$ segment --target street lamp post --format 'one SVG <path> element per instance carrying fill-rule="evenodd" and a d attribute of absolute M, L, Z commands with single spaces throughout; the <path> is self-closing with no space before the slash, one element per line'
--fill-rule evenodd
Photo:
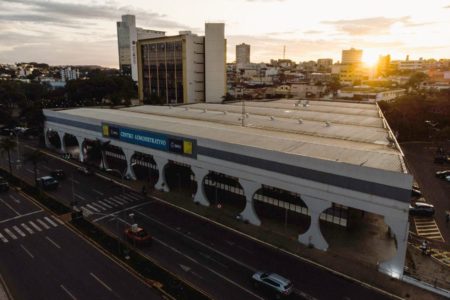
<path fill-rule="evenodd" d="M 113 169 L 109 168 L 104 171 L 111 172 L 115 172 L 120 175 L 121 180 L 122 194 L 124 191 L 124 178 L 126 174 L 127 169 L 126 169 L 122 172 L 118 169 Z M 138 163 L 134 162 L 130 164 L 130 167 L 132 167 Z"/>

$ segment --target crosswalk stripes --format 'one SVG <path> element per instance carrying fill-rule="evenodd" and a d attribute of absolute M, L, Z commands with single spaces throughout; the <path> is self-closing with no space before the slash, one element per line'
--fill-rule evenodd
<path fill-rule="evenodd" d="M 42 229 L 36 225 L 33 221 L 29 221 L 28 223 L 35 229 L 40 232 L 42 231 Z"/>
<path fill-rule="evenodd" d="M 39 219 L 36 219 L 36 221 L 46 229 L 49 229 L 50 228 L 46 223 Z"/>
<path fill-rule="evenodd" d="M 99 209 L 101 210 L 99 211 L 105 211 L 106 209 L 106 208 L 100 205 L 96 202 L 91 202 L 91 205 Z"/>
<path fill-rule="evenodd" d="M 7 228 L 4 229 L 4 230 L 12 239 L 16 240 L 17 238 L 17 236 L 16 236 Z"/>
<path fill-rule="evenodd" d="M 102 206 L 106 206 L 106 207 L 111 209 L 113 207 L 103 201 L 101 200 L 100 200 L 96 202 L 99 202 L 97 203 L 104 205 Z"/>
<path fill-rule="evenodd" d="M 102 199 L 104 200 L 100 200 L 102 201 L 106 204 L 110 206 L 111 208 L 116 207 L 117 207 L 120 205 L 116 203 L 107 199 Z"/>
<path fill-rule="evenodd" d="M 8 228 L 3 228 L 3 233 L 0 232 L 0 239 L 4 244 L 9 242 L 8 238 L 14 240 L 21 238 L 26 238 L 27 235 L 32 235 L 36 232 L 41 232 L 45 230 L 51 229 L 58 226 L 58 222 L 60 224 L 65 224 L 56 217 L 52 215 L 51 218 L 46 216 L 42 218 L 37 218 L 33 220 L 29 220 L 19 225 L 13 225 Z M 50 224 L 51 226 L 47 225 Z"/>
<path fill-rule="evenodd" d="M 58 226 L 54 221 L 47 217 L 44 217 L 44 219 L 54 227 L 57 227 Z"/>
<path fill-rule="evenodd" d="M 26 225 L 27 224 L 22 223 L 21 225 L 23 229 L 24 228 L 29 234 L 33 234 L 34 232 L 31 228 Z"/>
<path fill-rule="evenodd" d="M 86 206 L 90 211 L 99 212 L 101 211 L 89 204 L 86 205 Z"/>
<path fill-rule="evenodd" d="M 117 197 L 119 196 L 114 196 L 110 198 L 117 202 L 121 203 L 121 205 L 123 205 L 127 203 L 127 201 L 125 201 L 120 198 Z"/>
<path fill-rule="evenodd" d="M 425 238 L 437 240 L 444 241 L 444 238 L 443 238 L 438 226 L 433 218 L 421 218 L 415 217 L 414 220 L 415 225 L 417 234 Z"/>
<path fill-rule="evenodd" d="M 20 230 L 17 226 L 13 226 L 13 228 L 20 236 L 24 237 L 26 236 L 24 232 Z"/>

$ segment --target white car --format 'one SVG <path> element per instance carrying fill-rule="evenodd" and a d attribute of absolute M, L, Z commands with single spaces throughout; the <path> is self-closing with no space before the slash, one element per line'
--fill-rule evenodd
<path fill-rule="evenodd" d="M 252 277 L 253 283 L 255 287 L 261 286 L 275 293 L 276 298 L 279 299 L 286 296 L 290 295 L 293 291 L 293 285 L 291 281 L 278 274 L 267 272 L 259 271 L 254 273 Z"/>
<path fill-rule="evenodd" d="M 449 175 L 445 177 L 445 180 L 448 182 L 450 182 L 450 175 Z"/>

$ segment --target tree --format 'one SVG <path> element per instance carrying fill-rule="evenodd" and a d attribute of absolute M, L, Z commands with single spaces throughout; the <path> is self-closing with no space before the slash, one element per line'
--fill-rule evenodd
<path fill-rule="evenodd" d="M 36 187 L 37 185 L 37 167 L 41 162 L 45 162 L 46 160 L 45 155 L 42 151 L 38 150 L 33 150 L 33 151 L 26 153 L 24 157 L 25 157 L 24 161 L 26 162 L 30 162 L 33 164 L 33 168 L 35 181 Z"/>
<path fill-rule="evenodd" d="M 12 168 L 11 155 L 11 151 L 15 149 L 17 146 L 17 144 L 13 139 L 9 138 L 5 138 L 1 140 L 0 145 L 1 152 L 2 156 L 6 153 L 7 153 L 9 166 L 9 171 L 12 176 Z"/>
<path fill-rule="evenodd" d="M 339 77 L 335 76 L 333 76 L 330 81 L 327 85 L 327 90 L 333 94 L 333 96 L 336 96 L 338 91 L 341 87 L 341 85 Z"/>
<path fill-rule="evenodd" d="M 429 78 L 428 75 L 422 72 L 417 72 L 413 74 L 412 74 L 406 84 L 406 86 L 414 89 L 417 90 L 419 89 L 421 83 L 425 81 Z"/>
<path fill-rule="evenodd" d="M 104 154 L 108 147 L 110 143 L 110 141 L 103 141 L 99 139 L 96 139 L 91 145 L 87 152 L 87 159 L 89 163 L 100 160 L 102 169 L 105 169 L 105 159 Z"/>

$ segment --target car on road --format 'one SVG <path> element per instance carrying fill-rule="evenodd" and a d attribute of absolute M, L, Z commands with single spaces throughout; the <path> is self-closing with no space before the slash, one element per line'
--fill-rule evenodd
<path fill-rule="evenodd" d="M 39 186 L 45 190 L 53 190 L 58 188 L 59 184 L 59 183 L 54 177 L 50 176 L 45 176 L 38 178 L 36 181 Z"/>
<path fill-rule="evenodd" d="M 50 175 L 58 180 L 62 180 L 66 178 L 66 176 L 65 172 L 61 169 L 57 169 L 52 171 L 51 170 Z"/>
<path fill-rule="evenodd" d="M 291 281 L 280 275 L 275 273 L 261 271 L 257 271 L 259 272 L 254 273 L 252 277 L 253 285 L 256 287 L 260 287 L 273 294 L 278 299 L 289 296 L 293 291 L 293 285 Z"/>
<path fill-rule="evenodd" d="M 76 170 L 80 173 L 84 175 L 91 175 L 95 173 L 92 170 L 92 169 L 85 167 L 80 167 Z"/>
<path fill-rule="evenodd" d="M 420 190 L 414 187 L 412 187 L 411 194 L 412 197 L 421 197 L 422 195 L 422 194 Z"/>
<path fill-rule="evenodd" d="M 450 175 L 448 176 L 446 176 L 445 179 L 447 182 L 450 182 Z"/>
<path fill-rule="evenodd" d="M 443 171 L 438 171 L 435 173 L 436 177 L 443 179 L 448 176 L 450 175 L 450 170 L 441 170 Z"/>
<path fill-rule="evenodd" d="M 416 203 L 409 206 L 409 214 L 412 216 L 423 216 L 432 217 L 435 213 L 435 209 L 433 205 L 428 203 L 418 202 L 416 202 Z"/>
<path fill-rule="evenodd" d="M 9 183 L 2 177 L 0 177 L 0 192 L 5 192 L 9 190 Z"/>
<path fill-rule="evenodd" d="M 137 244 L 138 245 L 146 245 L 151 244 L 152 240 L 152 238 L 148 232 L 144 229 L 140 227 L 135 224 L 132 225 L 132 226 L 126 229 L 124 233 L 126 238 L 128 242 Z"/>

